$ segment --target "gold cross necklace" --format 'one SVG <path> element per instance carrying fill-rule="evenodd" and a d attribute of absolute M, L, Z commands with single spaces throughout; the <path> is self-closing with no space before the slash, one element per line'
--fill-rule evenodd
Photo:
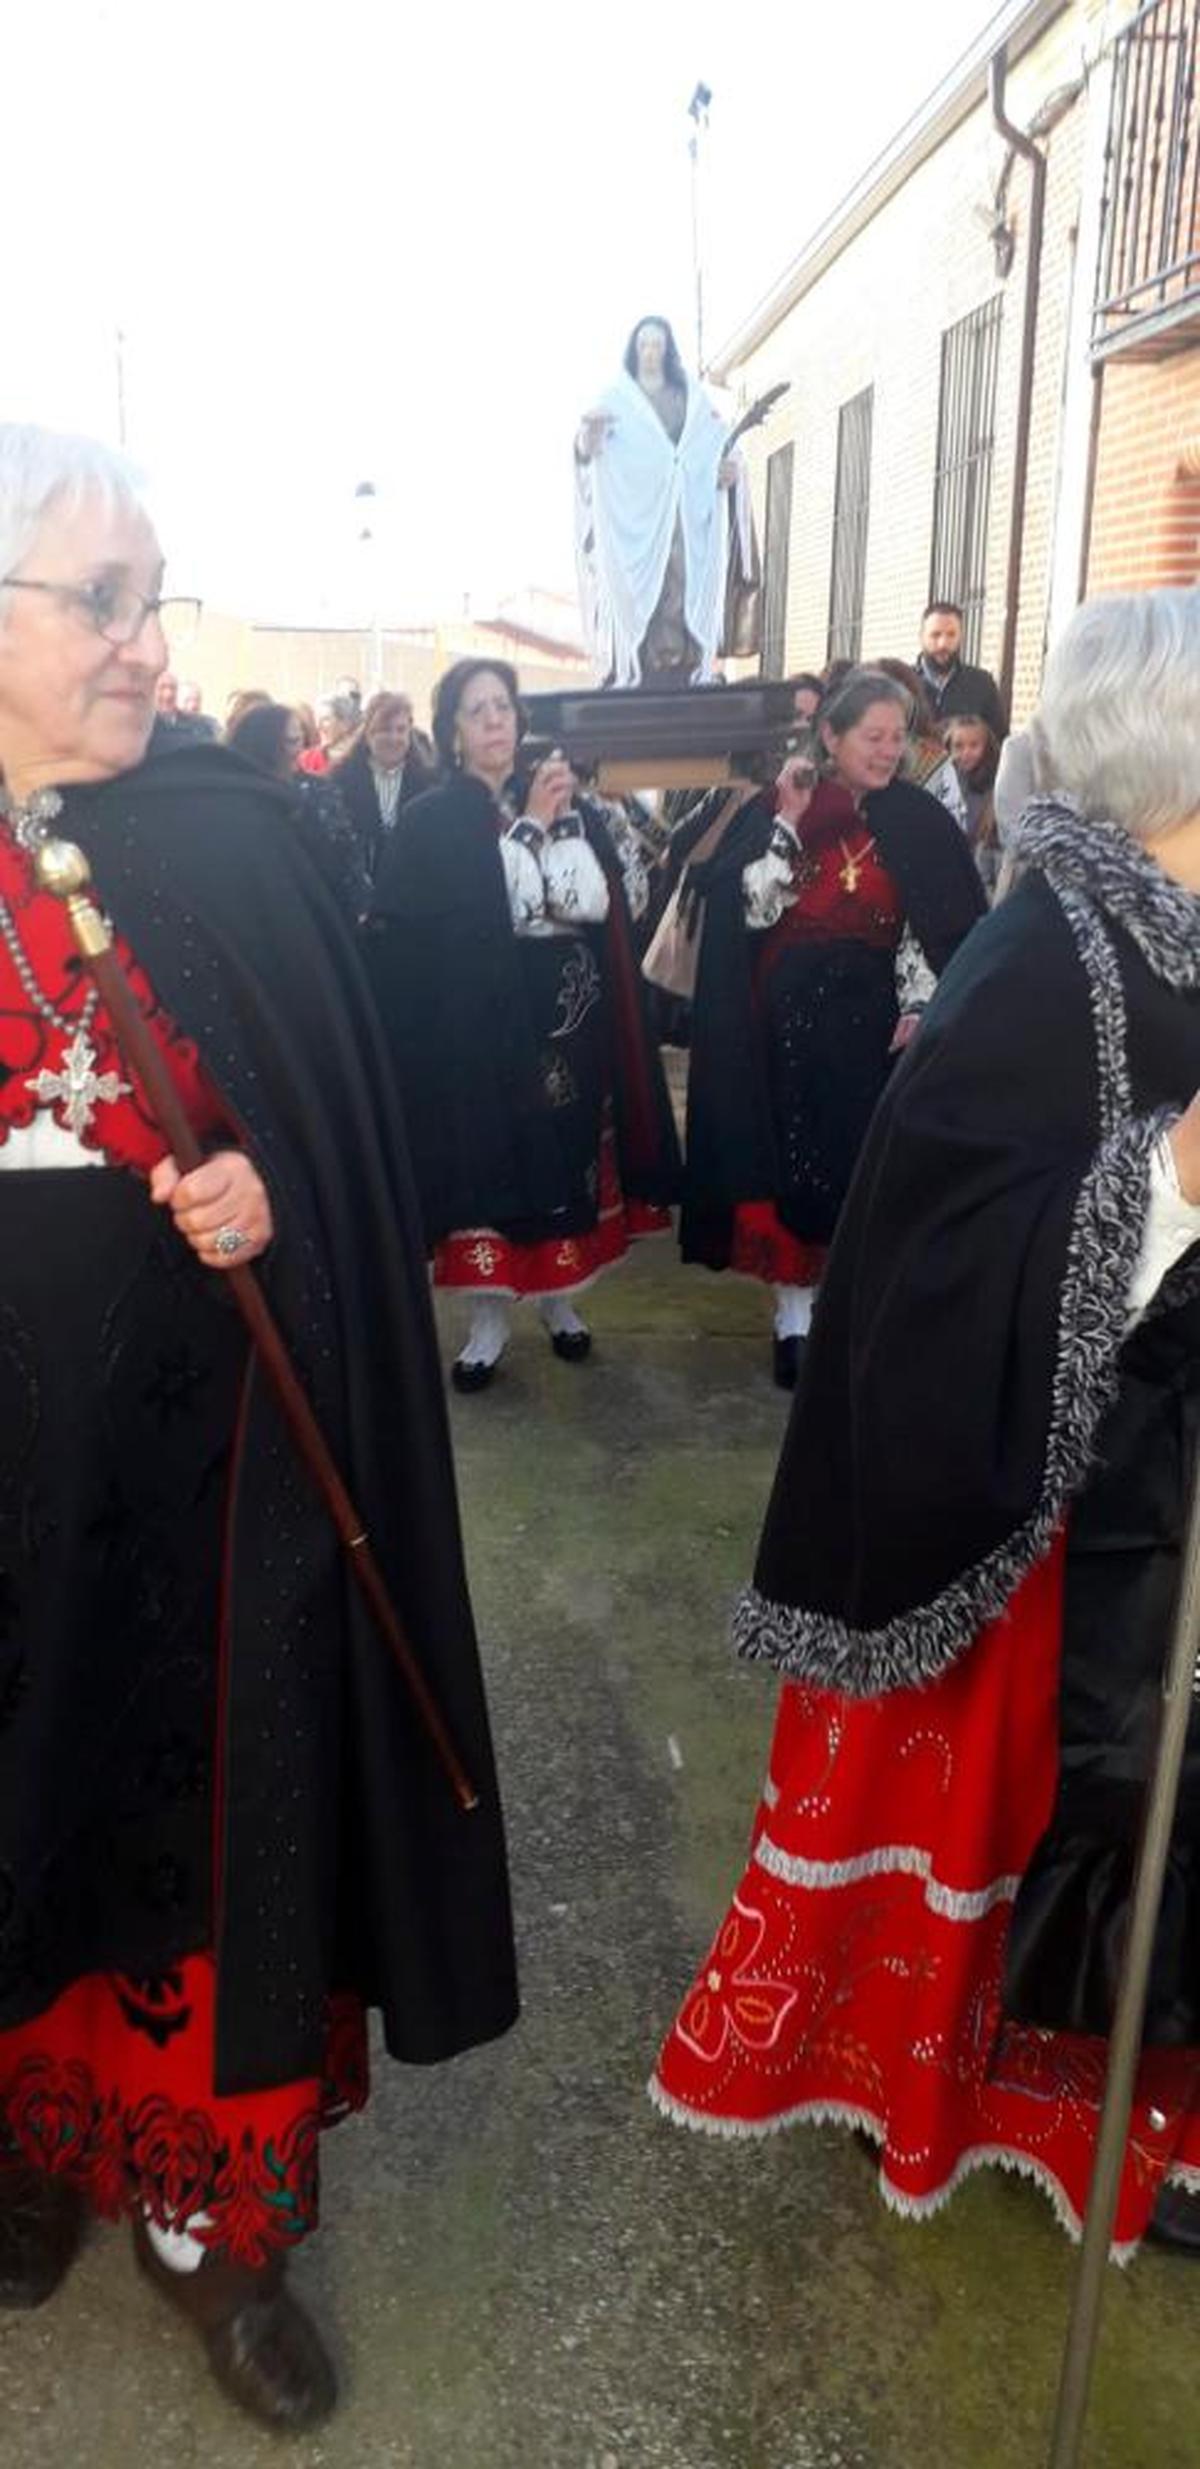
<path fill-rule="evenodd" d="M 844 840 L 839 837 L 838 843 L 844 862 L 839 872 L 839 881 L 849 895 L 855 894 L 867 859 L 875 849 L 876 844 L 874 835 L 868 837 L 858 850 L 851 851 Z"/>

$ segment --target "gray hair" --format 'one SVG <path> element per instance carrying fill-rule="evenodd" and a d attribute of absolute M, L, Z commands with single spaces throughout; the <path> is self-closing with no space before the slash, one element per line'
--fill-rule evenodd
<path fill-rule="evenodd" d="M 139 507 L 141 499 L 133 470 L 119 453 L 98 441 L 29 424 L 0 423 L 0 582 L 12 573 L 27 552 L 51 506 L 64 503 L 73 508 L 89 497 L 98 497 L 105 506 Z"/>
<path fill-rule="evenodd" d="M 870 668 L 855 668 L 818 708 L 817 719 L 822 727 L 828 726 L 837 737 L 857 726 L 871 706 L 880 703 L 893 704 L 903 712 L 907 729 L 912 709 L 912 696 L 902 684 L 882 671 Z"/>
<path fill-rule="evenodd" d="M 1081 605 L 1047 661 L 1040 704 L 1029 726 L 1037 775 L 1046 786 L 1071 796 L 1087 818 L 1112 820 L 1140 839 L 1200 811 L 1200 588 L 1162 588 L 1139 593 L 1098 597 Z"/>

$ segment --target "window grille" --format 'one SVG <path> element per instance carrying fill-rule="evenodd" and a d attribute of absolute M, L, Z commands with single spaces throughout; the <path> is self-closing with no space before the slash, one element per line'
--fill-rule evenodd
<path fill-rule="evenodd" d="M 827 650 L 827 658 L 860 659 L 869 511 L 873 400 L 873 387 L 868 387 L 840 407 L 838 418 L 838 441 Z"/>
<path fill-rule="evenodd" d="M 793 490 L 794 446 L 790 441 L 771 453 L 767 466 L 767 479 L 763 578 L 763 618 L 761 674 L 770 679 L 784 676 L 786 661 L 786 635 L 790 534 Z"/>
<path fill-rule="evenodd" d="M 1097 295 L 1093 325 L 1093 354 L 1124 351 L 1129 357 L 1153 357 L 1194 342 L 1200 331 L 1200 14 L 1196 0 L 1148 0 L 1114 42 L 1112 95 L 1105 153 Z"/>
<path fill-rule="evenodd" d="M 999 294 L 943 333 L 929 599 L 955 601 L 963 610 L 963 658 L 978 660 L 986 592 L 989 516 L 1003 296 Z"/>

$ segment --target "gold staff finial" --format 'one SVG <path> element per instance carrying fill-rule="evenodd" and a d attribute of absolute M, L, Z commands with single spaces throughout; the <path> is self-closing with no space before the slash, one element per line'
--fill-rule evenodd
<path fill-rule="evenodd" d="M 83 850 L 65 839 L 49 837 L 38 841 L 33 852 L 34 870 L 40 887 L 65 902 L 78 949 L 86 959 L 108 952 L 112 944 L 111 930 L 90 893 L 91 874 L 88 860 Z"/>

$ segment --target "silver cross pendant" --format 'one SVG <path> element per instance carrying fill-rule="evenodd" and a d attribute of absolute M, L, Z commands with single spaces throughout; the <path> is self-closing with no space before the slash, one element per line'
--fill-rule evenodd
<path fill-rule="evenodd" d="M 60 1122 L 78 1138 L 92 1124 L 97 1102 L 110 1103 L 131 1092 L 131 1084 L 124 1082 L 115 1071 L 95 1073 L 96 1051 L 82 1027 L 63 1049 L 61 1070 L 56 1074 L 45 1068 L 24 1083 L 43 1106 L 61 1106 Z"/>

